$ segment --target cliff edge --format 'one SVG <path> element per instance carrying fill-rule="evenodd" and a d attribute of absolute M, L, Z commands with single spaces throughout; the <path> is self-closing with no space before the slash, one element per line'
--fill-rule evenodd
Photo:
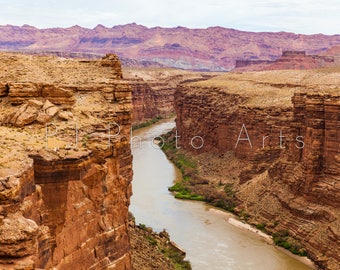
<path fill-rule="evenodd" d="M 128 228 L 128 209 L 131 192 L 132 169 L 130 145 L 131 111 L 132 107 L 130 86 L 123 80 L 120 62 L 115 55 L 108 55 L 99 60 L 71 60 L 65 58 L 34 56 L 0 53 L 0 102 L 1 120 L 0 132 L 2 142 L 0 146 L 0 269 L 132 269 Z"/>

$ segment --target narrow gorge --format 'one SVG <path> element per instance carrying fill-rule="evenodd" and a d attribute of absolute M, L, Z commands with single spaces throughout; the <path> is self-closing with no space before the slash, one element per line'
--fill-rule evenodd
<path fill-rule="evenodd" d="M 178 85 L 185 82 L 202 81 L 217 75 L 213 73 L 207 73 L 193 72 L 169 68 L 160 68 L 150 67 L 146 68 L 134 67 L 124 67 L 123 72 L 124 78 L 129 81 L 132 92 L 132 101 L 133 105 L 132 120 L 133 126 L 137 127 L 152 123 L 162 118 L 168 118 L 175 115 L 174 102 L 174 94 Z"/>
<path fill-rule="evenodd" d="M 175 94 L 175 102 L 177 134 L 172 137 L 181 152 L 192 158 L 196 166 L 187 176 L 183 183 L 193 194 L 197 194 L 221 206 L 225 206 L 228 195 L 232 194 L 234 204 L 229 207 L 245 220 L 274 235 L 279 242 L 297 253 L 306 254 L 323 269 L 339 269 L 339 258 L 340 235 L 339 227 L 340 157 L 339 147 L 340 131 L 340 78 L 338 69 L 324 69 L 304 71 L 274 71 L 225 74 L 205 81 L 180 85 Z"/>

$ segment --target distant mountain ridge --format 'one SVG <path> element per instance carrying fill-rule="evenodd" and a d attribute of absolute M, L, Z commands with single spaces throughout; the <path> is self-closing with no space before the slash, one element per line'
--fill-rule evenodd
<path fill-rule="evenodd" d="M 8 25 L 0 26 L 0 51 L 22 51 L 37 52 L 56 51 L 72 53 L 85 53 L 102 54 L 110 52 L 118 53 L 119 57 L 147 63 L 157 63 L 162 66 L 166 66 L 186 69 L 214 71 L 223 71 L 232 69 L 235 65 L 236 60 L 276 60 L 281 56 L 283 51 L 304 51 L 308 54 L 319 54 L 336 45 L 340 45 L 340 35 L 327 36 L 322 34 L 312 35 L 307 35 L 282 32 L 248 32 L 220 27 L 211 27 L 204 29 L 191 29 L 183 27 L 169 28 L 156 27 L 150 28 L 132 23 L 133 24 L 120 25 L 109 28 L 99 25 L 92 29 L 75 26 L 68 28 L 59 28 L 39 29 L 29 25 L 17 26 Z"/>

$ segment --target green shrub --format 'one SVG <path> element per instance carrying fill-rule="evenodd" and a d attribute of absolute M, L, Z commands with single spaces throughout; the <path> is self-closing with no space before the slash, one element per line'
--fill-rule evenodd
<path fill-rule="evenodd" d="M 296 255 L 303 256 L 307 256 L 306 250 L 302 248 L 301 245 L 300 245 L 296 243 L 292 243 L 290 240 L 288 231 L 281 231 L 273 234 L 273 239 L 274 243 L 278 246 L 280 246 L 288 250 L 294 254 Z"/>
<path fill-rule="evenodd" d="M 145 224 L 143 224 L 139 223 L 138 227 L 143 230 L 147 230 L 145 229 L 147 228 Z"/>
<path fill-rule="evenodd" d="M 256 224 L 256 228 L 262 231 L 265 231 L 266 225 L 265 223 L 258 223 L 260 224 Z"/>
<path fill-rule="evenodd" d="M 204 201 L 204 197 L 200 195 L 193 193 L 182 183 L 184 182 L 178 182 L 173 185 L 173 186 L 168 188 L 169 191 L 174 192 L 175 192 L 175 198 L 180 199 L 195 200 L 200 201 Z"/>
<path fill-rule="evenodd" d="M 217 199 L 219 200 L 214 200 L 211 202 L 210 203 L 214 206 L 220 208 L 221 208 L 230 212 L 234 212 L 235 210 L 235 204 L 231 201 L 224 199 Z"/>
<path fill-rule="evenodd" d="M 180 199 L 194 200 L 199 201 L 204 201 L 204 197 L 200 195 L 188 193 L 183 193 L 179 192 L 175 194 L 175 198 Z"/>
<path fill-rule="evenodd" d="M 182 253 L 171 248 L 166 248 L 168 249 L 163 249 L 160 251 L 173 262 L 174 262 L 176 270 L 192 270 L 191 265 L 189 261 L 184 260 L 184 257 Z"/>
<path fill-rule="evenodd" d="M 160 116 L 157 116 L 150 120 L 142 123 L 136 124 L 132 126 L 132 130 L 136 130 L 140 128 L 146 127 L 152 125 L 156 123 L 162 119 L 164 118 Z"/>
<path fill-rule="evenodd" d="M 157 245 L 157 240 L 153 237 L 148 235 L 147 237 L 146 235 L 146 238 L 151 245 Z"/>
<path fill-rule="evenodd" d="M 181 192 L 188 191 L 187 188 L 184 187 L 183 182 L 178 182 L 176 183 L 172 186 L 168 188 L 169 191 L 174 192 Z"/>
<path fill-rule="evenodd" d="M 235 193 L 233 189 L 234 189 L 234 185 L 231 183 L 229 183 L 224 186 L 224 190 L 227 196 L 231 198 L 233 198 L 235 195 Z"/>

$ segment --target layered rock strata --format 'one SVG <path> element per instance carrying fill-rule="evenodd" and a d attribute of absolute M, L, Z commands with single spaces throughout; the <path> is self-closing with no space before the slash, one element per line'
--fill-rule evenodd
<path fill-rule="evenodd" d="M 132 159 L 129 142 L 132 104 L 130 87 L 122 78 L 120 63 L 115 55 L 108 55 L 101 60 L 91 61 L 74 60 L 52 57 L 25 56 L 14 54 L 1 54 L 0 68 L 1 104 L 0 102 L 1 120 L 0 132 L 2 140 L 0 150 L 0 269 L 132 269 L 128 229 L 128 209 L 131 192 L 132 168 Z"/>
<path fill-rule="evenodd" d="M 178 87 L 175 97 L 177 136 L 178 146 L 197 157 L 202 178 L 208 181 L 210 186 L 228 184 L 233 185 L 237 201 L 236 211 L 247 218 L 249 222 L 262 225 L 270 232 L 286 232 L 303 246 L 310 257 L 323 269 L 338 269 L 340 240 L 339 220 L 340 170 L 339 156 L 340 136 L 340 72 L 333 69 L 318 71 L 277 71 L 223 75 L 204 82 L 182 85 Z M 206 168 L 214 168 L 211 172 Z"/>
<path fill-rule="evenodd" d="M 304 51 L 284 51 L 281 57 L 276 60 L 272 61 L 268 60 L 236 60 L 234 72 L 254 71 L 277 70 L 283 70 L 292 69 L 297 70 L 314 69 L 328 67 L 333 67 L 340 66 L 340 55 L 339 50 L 340 46 L 336 46 L 318 55 L 309 55 Z"/>
<path fill-rule="evenodd" d="M 160 68 L 139 68 L 123 67 L 124 74 L 124 78 L 126 78 L 131 86 L 132 90 L 132 95 L 133 111 L 132 118 L 133 124 L 138 124 L 149 121 L 156 118 L 166 118 L 173 115 L 175 113 L 173 104 L 176 87 L 181 83 L 187 81 L 195 81 L 204 80 L 212 77 L 215 74 L 191 72 L 181 70 Z"/>

